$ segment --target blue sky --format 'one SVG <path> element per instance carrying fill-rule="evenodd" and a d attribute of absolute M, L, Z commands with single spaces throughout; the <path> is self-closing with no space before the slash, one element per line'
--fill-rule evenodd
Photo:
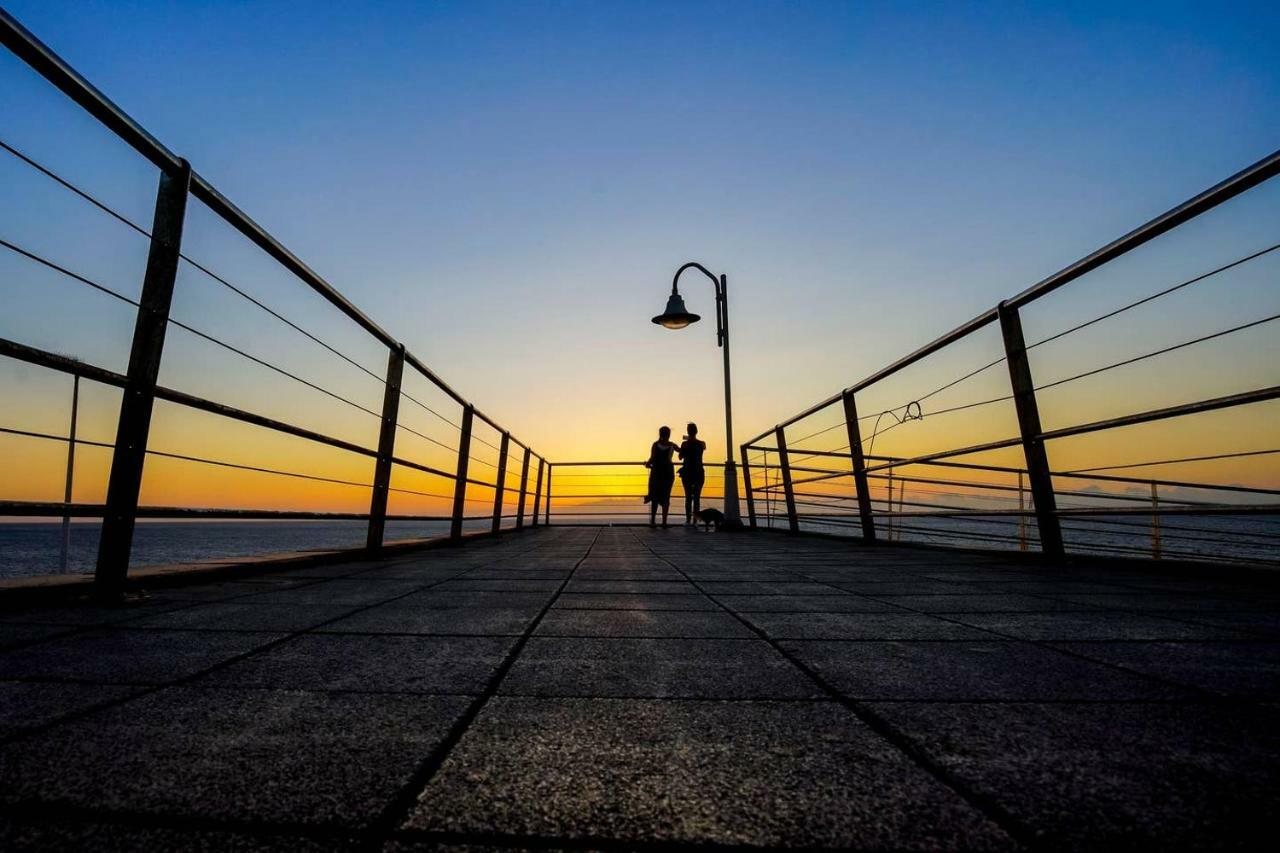
<path fill-rule="evenodd" d="M 646 3 L 297 3 L 71 2 L 8 0 L 8 10 L 470 398 L 555 455 L 647 441 L 656 421 L 702 420 L 706 439 L 720 441 L 719 358 L 708 323 L 678 335 L 653 328 L 673 269 L 692 258 L 731 276 L 737 428 L 740 439 L 827 395 L 1275 149 L 1280 133 L 1280 14 L 1274 4 Z M 8 55 L 0 58 L 0 134 L 144 221 L 149 220 L 154 174 Z M 69 248 L 56 240 L 84 213 L 35 192 L 9 198 L 0 224 L 103 276 L 133 281 L 144 254 L 111 236 L 86 236 Z M 190 250 L 379 363 L 382 357 L 322 306 L 212 225 L 188 238 Z M 1243 252 L 1275 232 L 1277 191 L 1234 220 L 1191 234 L 1191 248 L 1156 260 L 1119 299 Z M 64 333 L 37 319 L 65 310 L 80 345 L 110 361 L 127 353 L 128 317 L 109 322 L 93 308 L 73 309 L 41 285 L 9 297 L 15 309 L 0 334 L 46 343 Z M 254 325 L 193 285 L 176 303 L 230 338 Z M 305 367 L 315 362 L 262 333 L 245 340 Z M 688 279 L 689 309 L 712 316 L 709 287 Z M 1160 321 L 1185 337 L 1199 330 L 1192 310 Z M 1240 292 L 1252 311 L 1277 302 L 1254 282 Z"/>

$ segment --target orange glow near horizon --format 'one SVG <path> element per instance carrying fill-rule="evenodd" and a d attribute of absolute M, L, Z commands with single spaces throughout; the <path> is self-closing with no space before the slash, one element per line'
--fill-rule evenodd
<path fill-rule="evenodd" d="M 154 418 L 147 463 L 141 501 L 146 506 L 367 513 L 374 461 L 369 457 L 159 401 Z M 1051 441 L 1049 449 L 1052 468 L 1061 471 L 1269 448 L 1280 420 L 1280 404 L 1275 401 Z M 882 416 L 872 455 L 904 458 L 1016 436 L 1017 428 L 1011 401 L 949 414 L 945 403 L 926 402 L 924 419 L 897 424 L 895 416 Z M 0 449 L 5 461 L 4 500 L 54 502 L 61 499 L 66 443 L 3 434 Z M 555 468 L 553 483 L 556 507 L 614 506 L 635 509 L 645 488 L 645 469 L 638 467 Z M 1273 456 L 1256 456 L 1108 471 L 1110 475 L 1280 489 L 1280 461 Z M 1158 385 L 1136 389 L 1117 383 L 1105 394 L 1043 395 L 1042 415 L 1047 427 L 1094 420 L 1178 401 Z M 452 509 L 453 479 L 394 465 L 389 512 L 394 515 L 447 515 Z M 544 449 L 552 461 L 585 461 L 594 455 L 608 461 L 641 460 L 649 440 L 638 428 L 595 426 L 583 442 L 573 433 L 564 446 Z M 848 446 L 836 405 L 788 428 L 789 436 L 801 436 L 834 425 L 814 439 L 790 446 L 793 466 L 847 471 L 848 462 L 828 458 L 804 459 L 805 450 L 840 451 Z M 1010 474 L 914 465 L 908 476 L 957 481 L 920 488 L 954 498 L 994 499 L 979 484 L 1014 485 Z M 111 451 L 81 444 L 77 448 L 74 502 L 100 503 L 104 500 Z M 85 382 L 78 435 L 93 440 L 109 440 L 118 394 L 100 394 Z M 397 455 L 450 473 L 457 455 L 446 439 L 417 436 L 416 432 L 398 432 Z M 497 434 L 477 421 L 469 478 L 490 483 L 495 475 Z M 66 406 L 48 405 L 23 411 L 22 426 L 54 433 Z M 950 460 L 1022 468 L 1021 450 L 1015 447 Z M 468 489 L 467 514 L 484 515 L 492 510 L 493 488 L 473 483 Z M 1118 495 L 1133 485 L 1061 477 L 1057 487 L 1067 492 L 1089 487 Z M 851 495 L 848 477 L 804 484 L 814 494 Z M 513 444 L 507 472 L 507 489 L 518 489 L 521 450 Z M 984 392 L 999 397 L 1004 376 L 994 369 Z M 164 453 L 211 459 L 246 467 L 227 467 L 168 457 Z M 253 471 L 251 466 L 317 477 L 324 481 Z M 862 425 L 866 450 L 876 420 L 864 415 Z M 885 482 L 872 478 L 873 497 L 882 500 Z M 714 501 L 720 494 L 714 479 L 705 494 Z M 529 491 L 534 489 L 536 465 L 530 470 Z M 757 471 L 752 484 L 762 488 L 761 472 Z M 815 475 L 796 471 L 797 480 Z M 720 457 L 709 448 L 709 463 Z"/>

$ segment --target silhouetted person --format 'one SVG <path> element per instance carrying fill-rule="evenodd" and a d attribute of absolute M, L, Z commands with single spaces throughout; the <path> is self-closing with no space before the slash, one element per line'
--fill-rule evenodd
<path fill-rule="evenodd" d="M 670 427 L 662 426 L 659 431 L 659 437 L 651 446 L 650 456 L 644 465 L 649 469 L 648 492 L 644 499 L 650 506 L 650 527 L 655 526 L 655 518 L 658 507 L 662 507 L 662 526 L 667 528 L 670 499 L 675 477 L 672 455 L 678 448 L 670 440 Z"/>
<path fill-rule="evenodd" d="M 687 423 L 687 433 L 678 451 L 682 464 L 680 474 L 685 496 L 685 509 L 686 525 L 691 525 L 695 514 L 700 511 L 700 495 L 705 482 L 705 470 L 703 464 L 703 457 L 706 447 L 705 443 L 697 438 L 698 429 L 696 423 Z"/>

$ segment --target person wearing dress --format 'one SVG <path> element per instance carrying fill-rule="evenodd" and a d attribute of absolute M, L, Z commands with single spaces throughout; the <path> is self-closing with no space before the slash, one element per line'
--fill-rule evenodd
<path fill-rule="evenodd" d="M 655 526 L 656 514 L 660 506 L 662 510 L 662 527 L 667 528 L 670 499 L 675 477 L 672 455 L 679 448 L 670 441 L 670 427 L 662 426 L 659 431 L 658 440 L 651 445 L 650 455 L 644 466 L 649 469 L 648 492 L 644 499 L 650 506 L 650 527 Z"/>
<path fill-rule="evenodd" d="M 687 435 L 677 451 L 682 462 L 680 474 L 685 496 L 685 509 L 686 525 L 694 524 L 694 516 L 700 509 L 700 497 L 705 481 L 705 470 L 703 464 L 703 457 L 706 447 L 705 443 L 697 438 L 698 427 L 692 422 L 687 425 Z"/>

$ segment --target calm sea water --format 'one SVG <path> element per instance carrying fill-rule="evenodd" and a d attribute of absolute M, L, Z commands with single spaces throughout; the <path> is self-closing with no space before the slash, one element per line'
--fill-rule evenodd
<path fill-rule="evenodd" d="M 281 553 L 359 547 L 365 543 L 366 524 L 361 521 L 174 522 L 152 521 L 137 524 L 132 564 L 136 566 L 159 565 Z M 1206 516 L 1163 519 L 1161 533 L 1164 556 L 1188 559 L 1227 559 L 1280 565 L 1280 518 L 1264 516 Z M 58 573 L 61 542 L 60 523 L 0 523 L 0 578 Z M 1150 557 L 1152 542 L 1150 519 L 1134 516 L 1064 521 L 1064 534 L 1071 552 Z M 897 539 L 955 546 L 1018 548 L 1016 522 L 984 523 L 974 519 L 916 518 L 898 522 Z M 71 524 L 70 572 L 92 572 L 101 525 L 97 521 Z M 387 541 L 444 535 L 448 531 L 448 522 L 388 522 Z M 847 535 L 856 534 L 855 519 L 847 517 L 830 521 L 803 520 L 802 529 Z M 1036 549 L 1034 522 L 1027 527 L 1029 548 Z M 466 529 L 486 529 L 487 521 L 472 521 Z M 877 524 L 882 537 L 888 533 L 883 518 Z M 590 520 L 607 523 L 611 519 L 597 516 Z M 774 518 L 775 526 L 785 525 L 785 519 Z M 991 540 L 991 533 L 1008 538 Z M 619 516 L 618 522 L 635 521 Z"/>
<path fill-rule="evenodd" d="M 1160 520 L 1158 539 L 1163 557 L 1191 560 L 1225 560 L 1280 565 L 1280 517 L 1260 515 L 1207 515 L 1203 516 L 1166 516 Z M 1063 518 L 1063 535 L 1069 552 L 1112 556 L 1151 557 L 1156 542 L 1151 517 L 1127 515 Z M 1016 519 L 934 518 L 895 519 L 894 539 L 966 547 L 1019 549 L 1019 529 Z M 834 523 L 813 519 L 801 522 L 802 529 L 850 535 L 853 516 Z M 1029 549 L 1039 548 L 1033 518 L 1026 526 L 1026 538 Z M 877 518 L 877 531 L 883 538 L 889 533 L 885 520 Z"/>
<path fill-rule="evenodd" d="M 257 522 L 224 521 L 194 522 L 150 522 L 139 522 L 135 530 L 132 566 L 160 565 L 279 553 L 358 547 L 365 543 L 366 523 L 362 521 L 279 521 Z M 0 523 L 0 578 L 59 573 L 62 536 L 60 523 Z M 100 521 L 72 523 L 69 562 L 70 572 L 92 572 L 100 533 Z M 443 535 L 448 532 L 448 522 L 391 522 L 387 524 L 386 541 Z M 482 521 L 470 526 L 483 527 Z"/>

